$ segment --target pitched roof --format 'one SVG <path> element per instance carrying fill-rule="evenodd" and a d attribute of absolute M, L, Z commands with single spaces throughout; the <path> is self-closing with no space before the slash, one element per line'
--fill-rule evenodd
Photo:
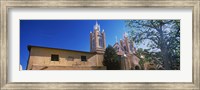
<path fill-rule="evenodd" d="M 113 46 L 113 47 L 118 44 L 119 45 L 120 45 L 117 41 Z"/>

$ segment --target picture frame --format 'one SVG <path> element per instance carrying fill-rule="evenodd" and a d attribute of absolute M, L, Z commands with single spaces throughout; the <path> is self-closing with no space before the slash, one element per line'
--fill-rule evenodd
<path fill-rule="evenodd" d="M 127 0 L 120 1 L 122 0 L 117 0 L 113 1 L 109 0 L 96 0 L 98 1 L 88 0 L 87 1 L 79 0 L 74 1 L 68 0 L 34 0 L 30 1 L 16 0 L 1 0 L 0 3 L 1 7 L 0 12 L 1 12 L 0 17 L 1 17 L 0 36 L 0 51 L 1 49 L 0 58 L 0 71 L 1 83 L 0 87 L 2 90 L 17 89 L 21 89 L 19 90 L 26 89 L 24 90 L 31 89 L 170 89 L 168 90 L 177 89 L 181 89 L 199 90 L 200 88 L 199 70 L 200 66 L 199 56 L 200 48 L 199 44 L 200 38 L 199 33 L 200 17 L 199 19 L 200 13 L 200 1 L 198 0 L 163 0 L 151 0 L 153 1 L 145 0 L 146 1 L 135 0 L 131 1 Z M 135 82 L 81 82 L 62 82 L 64 83 L 58 82 L 28 82 L 30 83 L 22 82 L 8 82 L 8 64 L 9 54 L 8 27 L 8 10 L 11 8 L 77 8 L 77 7 L 81 8 L 85 8 L 89 7 L 94 8 L 140 8 L 138 7 L 145 8 L 161 8 L 159 7 L 166 8 L 185 8 L 189 7 L 192 8 L 192 20 L 193 24 L 192 33 L 193 34 L 192 41 L 192 60 L 193 58 L 192 64 L 193 62 L 192 69 L 192 83 L 178 82 L 162 82 L 164 83 L 158 82 L 139 82 L 141 83 Z"/>

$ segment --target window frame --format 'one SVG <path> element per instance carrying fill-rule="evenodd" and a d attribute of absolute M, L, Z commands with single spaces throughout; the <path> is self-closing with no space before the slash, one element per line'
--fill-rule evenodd
<path fill-rule="evenodd" d="M 59 55 L 57 54 L 51 54 L 51 61 L 59 61 Z M 56 58 L 58 60 L 53 60 Z"/>
<path fill-rule="evenodd" d="M 87 62 L 87 57 L 83 55 L 81 57 L 81 61 L 83 62 Z M 83 60 L 83 58 L 84 56 L 85 58 L 84 59 L 86 60 Z"/>

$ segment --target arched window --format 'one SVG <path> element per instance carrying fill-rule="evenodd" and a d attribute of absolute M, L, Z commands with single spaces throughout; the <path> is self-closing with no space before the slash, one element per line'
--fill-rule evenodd
<path fill-rule="evenodd" d="M 124 51 L 128 51 L 126 49 L 126 46 L 124 46 Z"/>
<path fill-rule="evenodd" d="M 130 51 L 133 52 L 133 47 L 131 43 L 129 46 L 130 47 Z"/>
<path fill-rule="evenodd" d="M 140 67 L 139 66 L 135 66 L 135 70 L 140 70 Z"/>
<path fill-rule="evenodd" d="M 92 49 L 95 48 L 95 40 L 93 36 L 92 41 Z"/>
<path fill-rule="evenodd" d="M 103 47 L 103 41 L 102 36 L 99 35 L 99 46 L 102 47 Z"/>

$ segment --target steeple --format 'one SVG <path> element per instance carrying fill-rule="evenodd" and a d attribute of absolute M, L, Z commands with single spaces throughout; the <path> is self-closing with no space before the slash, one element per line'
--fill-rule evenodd
<path fill-rule="evenodd" d="M 96 21 L 96 27 L 98 24 L 97 19 Z"/>
<path fill-rule="evenodd" d="M 100 26 L 97 21 L 96 19 L 96 24 L 94 26 L 94 30 L 99 30 L 100 32 Z"/>
<path fill-rule="evenodd" d="M 91 52 L 104 53 L 104 51 L 106 47 L 106 44 L 105 33 L 103 29 L 101 33 L 100 30 L 100 26 L 96 20 L 96 24 L 94 26 L 94 31 L 90 33 L 90 50 Z"/>

